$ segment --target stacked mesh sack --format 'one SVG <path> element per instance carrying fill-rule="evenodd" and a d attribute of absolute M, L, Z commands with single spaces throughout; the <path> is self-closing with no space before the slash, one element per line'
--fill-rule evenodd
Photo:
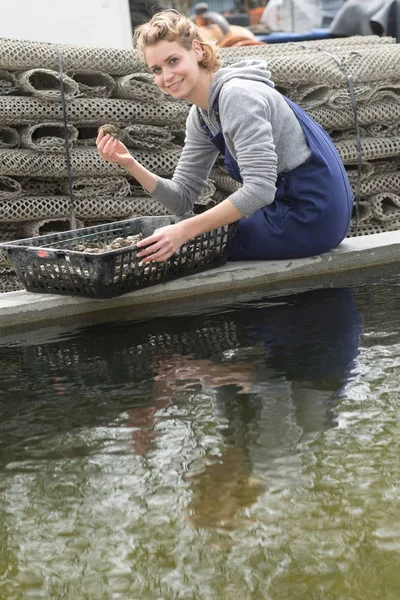
<path fill-rule="evenodd" d="M 155 85 L 147 67 L 135 50 L 91 48 L 43 43 L 0 39 L 0 242 L 69 228 L 72 195 L 78 227 L 136 216 L 167 214 L 162 205 L 145 195 L 141 188 L 122 167 L 101 161 L 95 146 L 98 127 L 105 123 L 113 123 L 124 130 L 124 142 L 143 165 L 162 177 L 171 177 L 179 158 L 184 138 L 184 124 L 190 107 L 186 102 L 167 99 Z M 355 192 L 360 191 L 358 229 L 352 224 L 350 236 L 400 228 L 400 182 L 399 162 L 400 150 L 400 85 L 396 80 L 400 71 L 400 48 L 391 38 L 355 37 L 311 42 L 221 49 L 222 64 L 226 66 L 244 58 L 259 58 L 267 60 L 277 87 L 301 106 L 330 133 L 344 162 Z M 205 210 L 225 198 L 240 186 L 226 172 L 221 164 L 217 164 L 204 191 L 195 206 L 195 213 Z M 72 181 L 68 178 L 62 106 L 61 101 L 58 51 L 62 57 L 69 151 L 71 162 Z M 0 292 L 20 287 L 4 258 L 0 255 Z M 356 100 L 360 137 L 356 137 L 354 108 L 350 100 L 348 77 L 352 82 Z"/>
<path fill-rule="evenodd" d="M 171 177 L 180 156 L 185 122 L 189 107 L 185 101 L 166 100 L 149 73 L 134 51 L 63 46 L 56 47 L 52 44 L 3 39 L 0 43 L 0 240 L 5 241 L 44 234 L 48 232 L 69 229 L 72 197 L 77 226 L 82 227 L 147 214 L 163 215 L 167 213 L 163 206 L 149 197 L 124 168 L 102 161 L 94 144 L 99 126 L 105 123 L 112 123 L 124 130 L 124 141 L 143 165 L 163 177 Z M 0 257 L 0 291 L 21 288 L 2 253 Z M 60 88 L 59 54 L 62 58 L 64 95 L 67 115 L 67 137 L 65 133 Z M 72 179 L 68 178 L 66 136 L 68 140 Z"/>

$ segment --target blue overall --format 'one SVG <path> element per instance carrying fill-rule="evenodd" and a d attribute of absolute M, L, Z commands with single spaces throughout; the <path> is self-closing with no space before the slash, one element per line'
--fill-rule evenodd
<path fill-rule="evenodd" d="M 290 171 L 278 175 L 274 202 L 256 211 L 248 217 L 239 221 L 237 232 L 233 239 L 228 260 L 251 260 L 286 259 L 312 256 L 326 252 L 337 246 L 346 237 L 352 213 L 353 196 L 343 164 L 335 147 L 327 133 L 296 104 L 282 95 L 295 114 L 304 132 L 312 155 L 305 163 Z M 225 158 L 225 164 L 229 173 L 236 181 L 243 182 L 238 165 L 225 143 L 222 129 L 214 137 L 203 122 L 203 127 L 208 134 L 210 140 Z M 218 115 L 218 98 L 214 106 Z"/>

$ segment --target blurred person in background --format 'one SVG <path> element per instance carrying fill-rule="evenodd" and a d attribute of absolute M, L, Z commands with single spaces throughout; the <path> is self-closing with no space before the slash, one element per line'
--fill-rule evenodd
<path fill-rule="evenodd" d="M 317 0 L 269 0 L 259 21 L 271 32 L 277 31 L 298 33 L 307 32 L 319 27 L 321 19 L 320 10 Z"/>
<path fill-rule="evenodd" d="M 320 26 L 324 29 L 328 29 L 333 21 L 336 15 L 345 3 L 345 0 L 319 0 L 321 18 L 321 22 Z"/>

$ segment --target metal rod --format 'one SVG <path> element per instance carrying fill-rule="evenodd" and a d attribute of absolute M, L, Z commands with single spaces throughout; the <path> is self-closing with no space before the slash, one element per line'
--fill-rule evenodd
<path fill-rule="evenodd" d="M 296 32 L 295 31 L 295 9 L 294 0 L 290 0 L 290 11 L 291 29 L 292 33 Z"/>
<path fill-rule="evenodd" d="M 63 72 L 62 59 L 61 51 L 59 46 L 55 45 L 58 59 L 60 82 L 60 90 L 62 111 L 63 115 L 64 131 L 64 138 L 67 170 L 69 195 L 70 199 L 70 229 L 77 229 L 76 215 L 74 202 L 72 180 L 72 171 L 71 164 L 67 118 Z"/>

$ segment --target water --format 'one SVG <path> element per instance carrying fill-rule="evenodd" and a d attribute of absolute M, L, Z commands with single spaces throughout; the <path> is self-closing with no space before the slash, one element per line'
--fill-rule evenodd
<path fill-rule="evenodd" d="M 263 298 L 209 313 L 62 329 L 61 327 L 0 338 L 0 599 L 103 600 L 233 600 L 345 600 L 398 599 L 400 587 L 400 417 L 400 278 L 351 288 L 320 289 L 289 296 Z"/>

